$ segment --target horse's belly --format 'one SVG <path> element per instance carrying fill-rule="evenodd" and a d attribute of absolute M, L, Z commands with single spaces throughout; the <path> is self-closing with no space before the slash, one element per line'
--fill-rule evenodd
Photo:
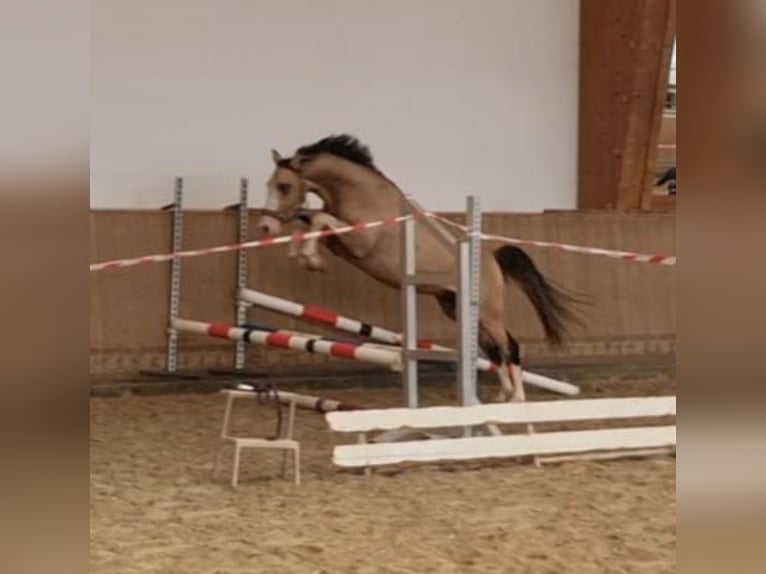
<path fill-rule="evenodd" d="M 352 258 L 347 260 L 364 272 L 380 282 L 390 287 L 397 289 L 401 287 L 402 281 L 402 271 L 399 256 L 390 258 L 372 257 L 357 259 Z M 419 293 L 435 295 L 443 292 L 445 288 L 454 287 L 455 286 L 444 284 L 445 285 L 437 284 L 433 285 L 418 285 L 417 290 Z"/>
<path fill-rule="evenodd" d="M 380 282 L 392 288 L 400 288 L 402 271 L 399 238 L 397 233 L 381 233 L 374 250 L 364 257 L 355 257 L 338 237 L 328 237 L 325 242 L 326 247 L 335 255 L 345 260 Z M 419 248 L 416 264 L 416 269 L 421 273 L 447 273 L 454 268 L 454 256 L 439 246 L 429 249 Z M 423 285 L 417 287 L 420 293 L 437 294 L 443 291 L 445 287 L 454 287 L 453 285 Z"/>
<path fill-rule="evenodd" d="M 398 260 L 394 262 L 385 260 L 372 256 L 373 257 L 362 258 L 349 261 L 372 277 L 390 287 L 399 288 L 401 284 L 401 270 Z"/>

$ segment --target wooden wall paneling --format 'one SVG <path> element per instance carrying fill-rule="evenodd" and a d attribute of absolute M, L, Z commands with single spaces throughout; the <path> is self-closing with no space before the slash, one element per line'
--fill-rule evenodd
<path fill-rule="evenodd" d="M 235 323 L 234 297 L 236 288 L 236 252 L 225 253 L 185 259 L 182 264 L 182 278 L 180 316 L 198 321 Z M 230 211 L 210 212 L 186 211 L 184 215 L 184 249 L 193 249 L 209 247 L 219 244 L 235 243 L 237 239 L 237 226 L 236 213 Z M 233 367 L 233 342 L 181 333 L 179 340 L 179 364 L 186 368 L 195 368 L 199 366 L 194 359 L 195 355 L 210 357 L 210 366 L 223 367 Z"/>
<path fill-rule="evenodd" d="M 91 347 L 99 352 L 90 359 L 103 363 L 101 367 L 107 370 L 132 367 L 162 366 L 165 346 L 164 330 L 167 324 L 167 294 L 169 286 L 169 263 L 159 263 L 91 274 Z M 128 213 L 115 211 L 96 214 L 93 219 L 91 244 L 96 260 L 130 257 L 152 253 L 168 252 L 170 248 L 170 214 L 166 212 L 140 212 Z M 140 351 L 151 354 L 150 363 L 136 363 L 132 355 Z"/>
<path fill-rule="evenodd" d="M 580 291 L 589 303 L 583 306 L 584 329 L 586 337 L 594 337 L 600 335 L 606 337 L 613 337 L 618 330 L 614 318 L 606 311 L 614 306 L 613 299 L 615 295 L 615 274 L 607 262 L 595 257 L 584 255 L 574 255 L 581 268 L 585 270 L 587 280 L 582 284 Z M 582 225 L 582 245 L 593 246 L 608 245 L 610 241 L 609 232 L 609 220 L 602 215 L 593 216 L 590 225 Z"/>
<path fill-rule="evenodd" d="M 574 334 L 573 343 L 558 353 L 542 343 L 542 332 L 533 310 L 517 288 L 506 288 L 509 328 L 525 345 L 529 358 L 553 358 L 564 355 L 608 355 L 620 352 L 620 341 L 649 341 L 661 338 L 666 349 L 675 332 L 675 269 L 540 248 L 526 248 L 541 269 L 557 283 L 593 296 L 597 306 L 589 313 L 585 330 Z M 169 263 L 162 263 L 94 273 L 91 277 L 91 366 L 95 373 L 163 366 L 167 317 Z M 286 256 L 286 246 L 273 246 L 249 251 L 250 287 L 303 302 L 324 306 L 357 318 L 394 329 L 399 329 L 399 292 L 383 286 L 346 263 L 328 255 L 326 273 L 310 273 Z M 675 252 L 674 217 L 660 214 L 570 213 L 485 215 L 486 231 L 505 235 L 650 252 Z M 94 212 L 91 217 L 91 256 L 93 261 L 168 251 L 170 244 L 170 214 L 158 212 Z M 230 321 L 234 315 L 235 255 L 230 254 L 184 259 L 182 313 L 192 319 Z M 189 213 L 187 247 L 219 245 L 234 240 L 237 224 L 232 214 L 219 212 Z M 182 366 L 231 366 L 233 343 L 184 336 L 181 349 Z M 446 343 L 455 343 L 456 326 L 444 318 L 432 298 L 421 298 L 421 334 Z M 328 363 L 328 359 L 305 354 L 266 350 L 255 346 L 248 348 L 248 366 Z M 260 309 L 253 309 L 251 321 L 307 331 L 333 332 Z"/>

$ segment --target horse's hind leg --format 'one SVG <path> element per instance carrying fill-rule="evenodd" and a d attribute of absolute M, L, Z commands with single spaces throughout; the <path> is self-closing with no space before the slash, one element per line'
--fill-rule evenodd
<path fill-rule="evenodd" d="M 513 393 L 513 384 L 508 372 L 507 368 L 503 366 L 505 362 L 501 346 L 495 340 L 487 329 L 482 325 L 480 325 L 479 334 L 479 345 L 490 360 L 494 363 L 499 366 L 497 373 L 500 381 L 500 390 L 495 399 L 498 402 L 505 402 Z"/>
<path fill-rule="evenodd" d="M 480 323 L 480 345 L 491 360 L 498 365 L 498 375 L 501 387 L 501 392 L 497 400 L 506 401 L 521 402 L 525 400 L 525 394 L 523 385 L 520 358 L 520 347 L 518 343 L 506 330 L 500 321 L 487 320 Z"/>
<path fill-rule="evenodd" d="M 435 297 L 443 313 L 449 318 L 454 321 L 456 320 L 457 306 L 456 294 L 455 291 L 445 289 L 444 291 L 436 295 Z"/>
<path fill-rule="evenodd" d="M 499 366 L 498 371 L 501 387 L 501 391 L 497 398 L 498 402 L 506 402 L 510 399 L 516 402 L 525 400 L 523 385 L 521 378 L 520 349 L 518 342 L 505 329 L 504 325 L 498 321 L 482 318 L 479 323 L 479 345 L 490 360 Z M 456 320 L 456 293 L 450 289 L 435 296 L 443 313 L 452 320 Z"/>
<path fill-rule="evenodd" d="M 517 340 L 506 330 L 506 336 L 508 343 L 510 370 L 510 374 L 514 387 L 514 392 L 511 400 L 515 402 L 521 402 L 525 401 L 525 392 L 522 378 L 521 355 L 520 346 Z"/>

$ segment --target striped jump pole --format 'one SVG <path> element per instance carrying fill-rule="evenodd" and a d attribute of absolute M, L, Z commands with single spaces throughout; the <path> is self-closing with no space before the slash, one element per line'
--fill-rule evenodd
<path fill-rule="evenodd" d="M 399 350 L 391 347 L 396 347 L 396 345 L 386 344 L 369 341 L 362 342 L 343 340 L 328 338 L 327 336 L 314 333 L 311 333 L 278 327 L 273 327 L 247 322 L 236 326 L 240 327 L 273 332 L 278 332 L 310 338 L 327 340 L 340 343 L 348 343 L 373 348 L 388 350 L 393 350 L 399 353 Z"/>
<path fill-rule="evenodd" d="M 365 407 L 352 403 L 325 398 L 307 395 L 284 391 L 273 391 L 273 393 L 264 393 L 265 397 L 271 399 L 275 394 L 278 401 L 283 404 L 295 403 L 297 407 L 322 413 L 341 411 L 364 410 Z M 255 387 L 244 383 L 237 385 L 235 391 L 228 392 L 236 392 L 238 396 L 251 396 L 257 398 L 259 393 Z"/>
<path fill-rule="evenodd" d="M 298 336 L 311 339 L 327 341 L 335 343 L 346 343 L 358 346 L 391 351 L 399 352 L 398 349 L 392 349 L 392 345 L 381 344 L 370 342 L 364 342 L 360 343 L 356 342 L 330 339 L 323 335 L 298 331 L 291 329 L 286 329 L 273 327 L 250 323 L 244 323 L 237 326 L 242 328 L 259 330 L 260 331 L 267 331 L 271 333 L 281 333 L 287 335 Z M 390 368 L 396 372 L 400 370 L 398 365 L 391 365 Z"/>
<path fill-rule="evenodd" d="M 319 307 L 303 304 L 249 289 L 244 288 L 239 290 L 239 297 L 242 301 L 288 315 L 328 325 L 341 330 L 373 339 L 389 345 L 401 345 L 403 336 L 399 333 L 340 315 L 332 311 Z M 552 392 L 571 396 L 578 395 L 580 391 L 577 386 L 542 375 L 523 370 L 522 374 L 524 382 Z M 427 340 L 418 340 L 418 348 L 426 350 L 443 351 L 453 351 L 448 348 Z M 477 369 L 481 371 L 497 371 L 498 366 L 484 357 L 479 357 L 477 361 Z"/>
<path fill-rule="evenodd" d="M 391 350 L 344 342 L 338 342 L 326 339 L 303 336 L 277 331 L 273 332 L 252 328 L 234 326 L 222 323 L 209 323 L 178 318 L 171 321 L 171 327 L 179 331 L 235 340 L 242 340 L 248 343 L 320 354 L 384 365 L 389 367 L 401 365 L 401 355 L 398 350 Z"/>
<path fill-rule="evenodd" d="M 242 301 L 288 315 L 328 325 L 340 330 L 363 336 L 390 345 L 401 345 L 402 335 L 393 331 L 339 315 L 332 311 L 318 307 L 302 304 L 254 290 L 243 288 L 239 290 L 239 297 Z M 423 345 L 429 345 L 428 341 L 422 341 Z"/>

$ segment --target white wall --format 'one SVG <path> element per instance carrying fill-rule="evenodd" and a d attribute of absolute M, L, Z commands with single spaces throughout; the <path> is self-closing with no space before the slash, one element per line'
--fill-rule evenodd
<path fill-rule="evenodd" d="M 331 133 L 350 132 L 370 145 L 379 168 L 429 208 L 461 210 L 468 192 L 482 197 L 484 210 L 521 211 L 575 207 L 576 195 L 578 44 L 578 0 L 102 0 L 92 3 L 91 204 L 93 208 L 156 207 L 169 201 L 175 174 L 189 178 L 188 206 L 214 208 L 235 201 L 239 176 L 251 177 L 254 207 L 263 203 L 263 183 L 271 171 L 270 148 L 286 153 Z"/>

